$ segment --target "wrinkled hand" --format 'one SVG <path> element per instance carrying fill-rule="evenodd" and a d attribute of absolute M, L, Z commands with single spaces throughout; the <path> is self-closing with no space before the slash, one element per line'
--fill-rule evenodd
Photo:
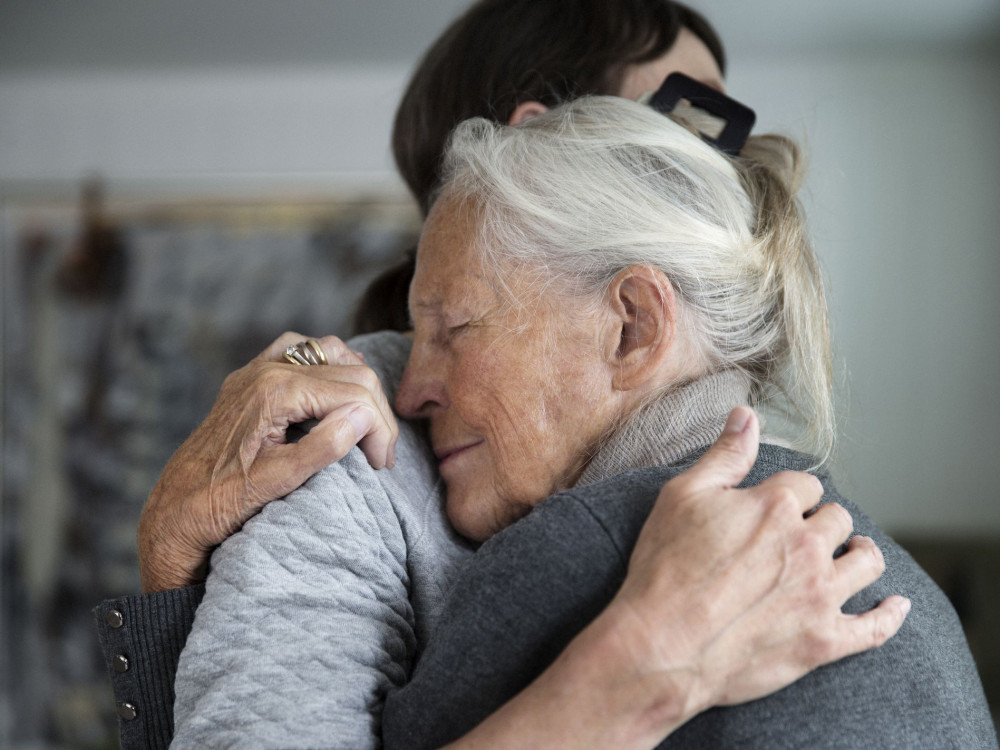
<path fill-rule="evenodd" d="M 286 348 L 308 337 L 286 332 L 246 366 L 228 376 L 209 415 L 173 455 L 147 501 L 140 520 L 137 537 L 143 592 L 185 586 L 203 579 L 211 550 L 234 532 L 268 502 L 291 492 L 317 471 L 343 457 L 357 443 L 374 469 L 394 465 L 398 426 L 376 374 L 336 336 L 318 339 L 330 364 L 321 366 L 298 366 L 285 363 L 280 357 Z M 320 421 L 295 444 L 285 440 L 288 426 L 312 419 Z"/>
<path fill-rule="evenodd" d="M 775 692 L 820 665 L 881 645 L 898 630 L 909 610 L 909 601 L 899 596 L 889 597 L 871 612 L 849 616 L 840 610 L 846 600 L 882 575 L 885 560 L 868 537 L 852 537 L 845 554 L 835 560 L 832 555 L 853 531 L 849 513 L 832 502 L 805 516 L 819 502 L 823 491 L 819 479 L 801 472 L 780 472 L 751 489 L 735 489 L 755 462 L 760 430 L 754 412 L 744 407 L 732 412 L 723 435 L 695 466 L 666 484 L 631 556 L 627 579 L 608 611 L 615 613 L 620 651 L 647 685 L 663 681 L 665 696 L 685 695 L 684 705 L 669 701 L 649 709 L 661 712 L 665 726 L 684 721 L 710 706 L 740 703 Z"/>

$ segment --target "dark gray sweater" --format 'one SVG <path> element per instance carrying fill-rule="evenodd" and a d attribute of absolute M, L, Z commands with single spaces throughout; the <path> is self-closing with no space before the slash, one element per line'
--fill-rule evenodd
<path fill-rule="evenodd" d="M 585 625 L 607 605 L 622 583 L 631 549 L 663 483 L 691 462 L 674 467 L 637 470 L 549 498 L 524 519 L 492 539 L 479 550 L 452 591 L 444 618 L 408 685 L 389 696 L 382 718 L 385 748 L 436 748 L 464 734 L 532 681 Z M 769 748 L 997 748 L 997 739 L 981 684 L 959 622 L 947 599 L 912 559 L 853 504 L 839 496 L 827 476 L 821 475 L 826 490 L 823 501 L 839 501 L 853 515 L 856 532 L 873 537 L 885 555 L 887 570 L 880 580 L 852 598 L 844 609 L 850 613 L 866 612 L 891 593 L 910 596 L 914 607 L 899 633 L 882 647 L 821 668 L 774 695 L 739 706 L 711 709 L 687 723 L 660 745 L 665 748 L 750 747 Z M 746 484 L 754 485 L 778 471 L 808 467 L 808 458 L 777 446 L 764 445 Z"/>

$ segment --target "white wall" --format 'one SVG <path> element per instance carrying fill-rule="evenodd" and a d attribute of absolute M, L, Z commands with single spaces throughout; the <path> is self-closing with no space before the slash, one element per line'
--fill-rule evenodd
<path fill-rule="evenodd" d="M 993 476 L 1000 459 L 1000 396 L 994 382 L 1000 372 L 1000 80 L 1000 55 L 887 53 L 858 57 L 788 57 L 733 60 L 730 90 L 758 110 L 762 129 L 777 128 L 808 140 L 813 164 L 806 199 L 819 249 L 829 272 L 835 331 L 849 375 L 839 476 L 841 487 L 892 531 L 1000 533 L 1000 495 Z M 116 184 L 172 184 L 252 189 L 257 186 L 324 188 L 346 183 L 395 184 L 387 146 L 392 113 L 407 71 L 402 65 L 376 68 L 247 69 L 0 75 L 0 179 L 69 181 L 96 170 Z"/>
<path fill-rule="evenodd" d="M 898 55 L 739 61 L 731 80 L 732 90 L 756 106 L 764 129 L 773 128 L 808 139 L 811 167 L 806 200 L 817 246 L 829 273 L 834 332 L 847 373 L 839 484 L 893 530 L 933 529 L 941 533 L 1000 531 L 1000 492 L 993 478 L 1000 459 L 1000 395 L 995 382 L 1000 369 L 1000 134 L 1000 56 Z"/>
<path fill-rule="evenodd" d="M 408 72 L 403 66 L 353 68 L 177 69 L 122 71 L 87 70 L 68 73 L 38 72 L 0 75 L 0 180 L 74 180 L 95 170 L 111 181 L 149 180 L 241 185 L 264 184 L 319 186 L 346 183 L 397 184 L 388 148 L 391 120 Z"/>

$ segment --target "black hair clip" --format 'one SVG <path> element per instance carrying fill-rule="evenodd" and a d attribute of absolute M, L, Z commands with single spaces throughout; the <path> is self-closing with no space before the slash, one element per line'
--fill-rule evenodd
<path fill-rule="evenodd" d="M 754 111 L 737 101 L 708 86 L 697 81 L 684 74 L 675 72 L 669 75 L 661 86 L 653 95 L 649 101 L 649 105 L 663 114 L 670 114 L 681 99 L 686 99 L 694 106 L 724 120 L 726 125 L 716 138 L 701 134 L 702 139 L 715 146 L 730 156 L 737 156 L 744 145 L 754 125 L 756 116 Z"/>

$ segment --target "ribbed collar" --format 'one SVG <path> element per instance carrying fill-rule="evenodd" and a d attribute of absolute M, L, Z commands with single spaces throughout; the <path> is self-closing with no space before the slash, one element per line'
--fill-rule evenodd
<path fill-rule="evenodd" d="M 675 389 L 642 408 L 616 433 L 610 437 L 591 460 L 578 481 L 577 486 L 594 483 L 629 470 L 672 464 L 698 449 L 714 442 L 722 432 L 729 412 L 737 406 L 749 403 L 750 380 L 745 374 L 736 370 L 726 370 L 704 377 Z"/>

